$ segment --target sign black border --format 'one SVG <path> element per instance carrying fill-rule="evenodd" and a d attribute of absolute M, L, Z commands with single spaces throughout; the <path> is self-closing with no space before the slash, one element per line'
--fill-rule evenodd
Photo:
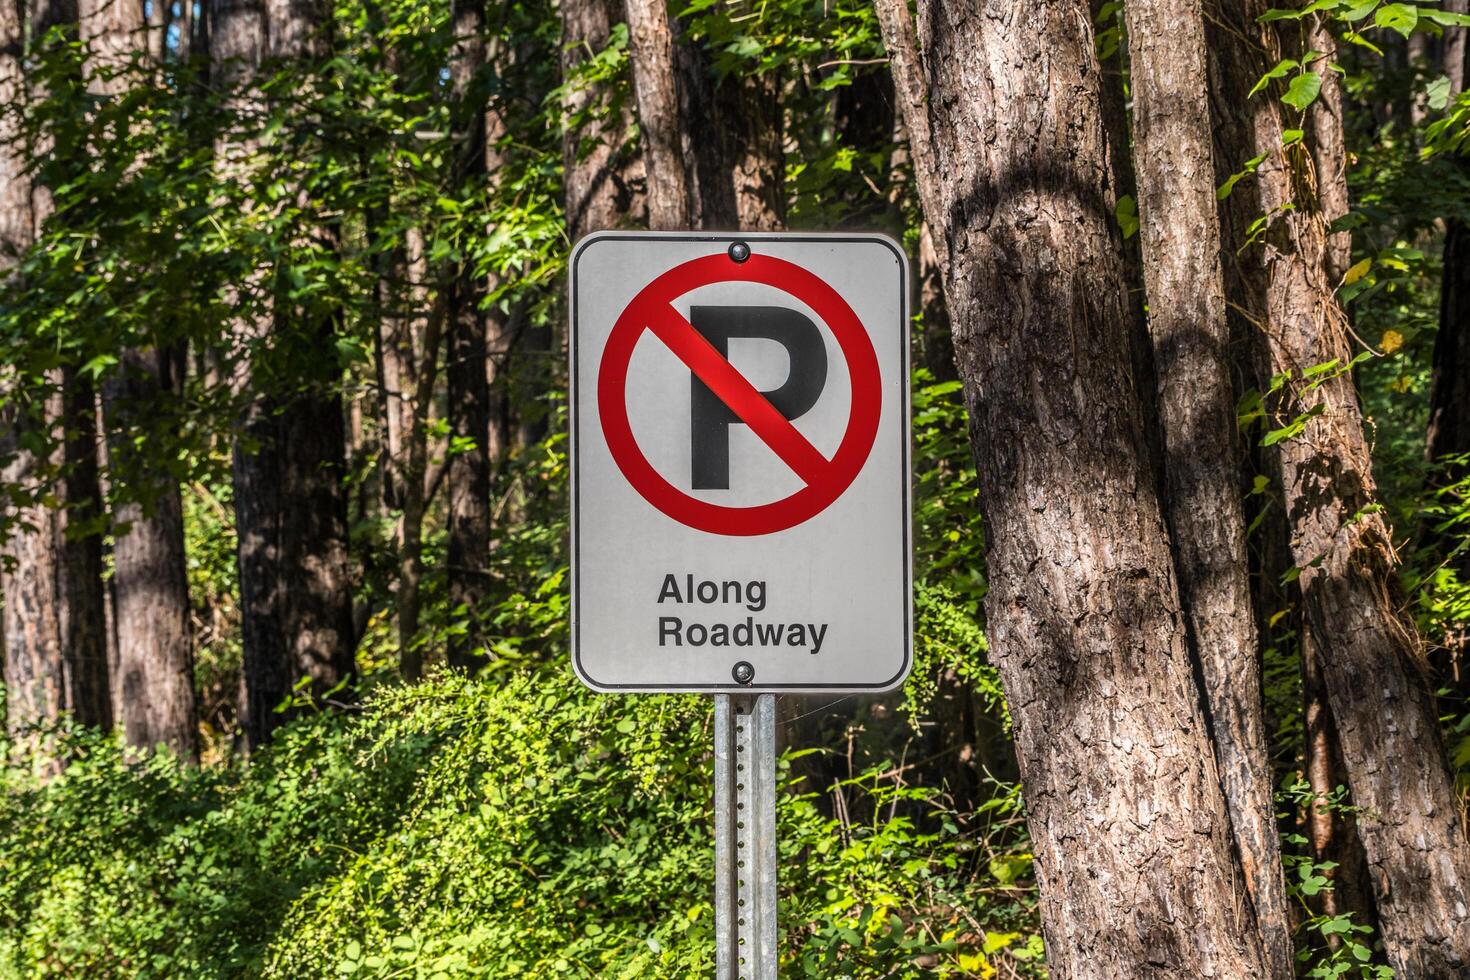
<path fill-rule="evenodd" d="M 603 232 L 588 233 L 574 245 L 568 271 L 569 310 L 568 355 L 568 435 L 571 446 L 571 520 L 572 552 L 569 570 L 572 579 L 570 645 L 574 673 L 585 686 L 600 693 L 798 693 L 805 692 L 879 694 L 894 690 L 907 678 L 913 666 L 913 614 L 912 487 L 911 456 L 912 434 L 911 402 L 912 398 L 909 261 L 902 247 L 889 236 L 878 233 L 825 234 L 764 232 L 739 233 L 665 232 Z M 877 684 L 826 683 L 746 685 L 733 682 L 721 684 L 652 686 L 640 684 L 607 684 L 594 680 L 581 663 L 579 578 L 577 571 L 580 561 L 580 478 L 577 404 L 579 399 L 577 330 L 578 326 L 577 267 L 583 253 L 597 241 L 659 241 L 720 243 L 765 241 L 783 243 L 854 243 L 881 244 L 898 257 L 901 302 L 899 328 L 902 368 L 901 474 L 903 576 L 901 587 L 904 645 L 903 662 L 896 676 Z"/>

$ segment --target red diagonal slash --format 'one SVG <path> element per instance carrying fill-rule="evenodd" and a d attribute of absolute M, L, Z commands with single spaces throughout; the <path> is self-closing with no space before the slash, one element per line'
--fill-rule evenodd
<path fill-rule="evenodd" d="M 790 421 L 775 408 L 688 320 L 667 304 L 650 304 L 648 328 L 723 402 L 808 485 L 814 485 L 825 478 L 832 465 Z"/>

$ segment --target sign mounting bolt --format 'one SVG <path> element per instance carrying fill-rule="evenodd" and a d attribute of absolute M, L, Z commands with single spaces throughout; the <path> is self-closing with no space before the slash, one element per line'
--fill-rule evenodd
<path fill-rule="evenodd" d="M 732 670 L 732 675 L 735 681 L 740 684 L 748 684 L 752 682 L 754 677 L 754 668 L 749 662 L 741 661 L 735 664 Z"/>
<path fill-rule="evenodd" d="M 736 263 L 744 263 L 750 256 L 751 252 L 750 247 L 746 242 L 740 241 L 736 241 L 729 246 L 728 253 L 729 257 Z"/>

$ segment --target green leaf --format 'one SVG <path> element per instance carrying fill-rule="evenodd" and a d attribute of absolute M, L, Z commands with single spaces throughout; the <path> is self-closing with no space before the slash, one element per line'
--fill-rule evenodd
<path fill-rule="evenodd" d="M 1121 231 L 1124 240 L 1130 239 L 1139 230 L 1139 223 L 1135 199 L 1129 195 L 1124 195 L 1118 199 L 1115 209 L 1115 216 Z"/>
<path fill-rule="evenodd" d="M 1320 75 L 1314 72 L 1304 72 L 1293 77 L 1286 93 L 1282 95 L 1281 102 L 1303 111 L 1314 102 L 1319 95 L 1322 83 L 1322 79 Z"/>
<path fill-rule="evenodd" d="M 1286 19 L 1299 19 L 1310 14 L 1325 10 L 1333 10 L 1343 5 L 1346 0 L 1317 0 L 1307 6 L 1299 9 L 1285 8 L 1279 8 L 1270 10 L 1258 17 L 1257 22 L 1262 23 Z"/>
<path fill-rule="evenodd" d="M 1448 76 L 1441 75 L 1426 86 L 1426 98 L 1429 108 L 1436 111 L 1444 109 L 1448 104 L 1451 92 L 1451 82 Z"/>
<path fill-rule="evenodd" d="M 1417 23 L 1419 15 L 1416 5 L 1401 3 L 1392 3 L 1379 8 L 1374 15 L 1374 21 L 1376 26 L 1397 31 L 1406 39 L 1411 35 Z"/>
<path fill-rule="evenodd" d="M 1283 59 L 1260 78 L 1249 92 L 1248 97 L 1253 96 L 1267 87 L 1271 80 L 1283 77 L 1289 72 L 1300 67 L 1299 62 L 1293 59 Z"/>
<path fill-rule="evenodd" d="M 1265 161 L 1267 154 L 1262 154 L 1246 162 L 1242 170 L 1232 175 L 1216 192 L 1217 200 L 1223 200 L 1229 197 L 1237 183 L 1249 175 L 1254 174 L 1261 163 Z"/>
<path fill-rule="evenodd" d="M 99 354 L 88 361 L 82 366 L 81 371 L 90 375 L 94 381 L 105 371 L 110 367 L 118 363 L 118 359 L 114 356 L 109 354 Z"/>
<path fill-rule="evenodd" d="M 1418 10 L 1419 19 L 1431 21 L 1442 26 L 1454 26 L 1463 27 L 1470 26 L 1470 14 L 1452 12 L 1438 9 L 1426 9 Z"/>

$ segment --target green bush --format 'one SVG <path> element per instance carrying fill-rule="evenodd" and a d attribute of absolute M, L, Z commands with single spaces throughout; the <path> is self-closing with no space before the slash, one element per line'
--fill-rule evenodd
<path fill-rule="evenodd" d="M 320 715 L 296 721 L 250 763 L 190 771 L 165 757 L 129 761 L 112 741 L 84 732 L 60 732 L 72 761 L 59 777 L 43 785 L 11 767 L 0 809 L 0 975 L 115 977 L 687 977 L 712 971 L 710 705 L 697 697 L 601 698 L 582 689 L 563 666 L 483 681 L 448 675 L 414 688 L 384 688 L 352 716 Z M 1020 849 L 998 867 L 989 848 L 963 833 L 928 790 L 902 787 L 879 767 L 843 786 L 863 821 L 829 818 L 783 762 L 788 791 L 781 803 L 783 972 L 791 977 L 931 977 L 988 975 L 988 960 L 1005 955 L 1022 971 L 1040 960 L 1029 892 L 1008 869 L 1028 866 Z"/>

